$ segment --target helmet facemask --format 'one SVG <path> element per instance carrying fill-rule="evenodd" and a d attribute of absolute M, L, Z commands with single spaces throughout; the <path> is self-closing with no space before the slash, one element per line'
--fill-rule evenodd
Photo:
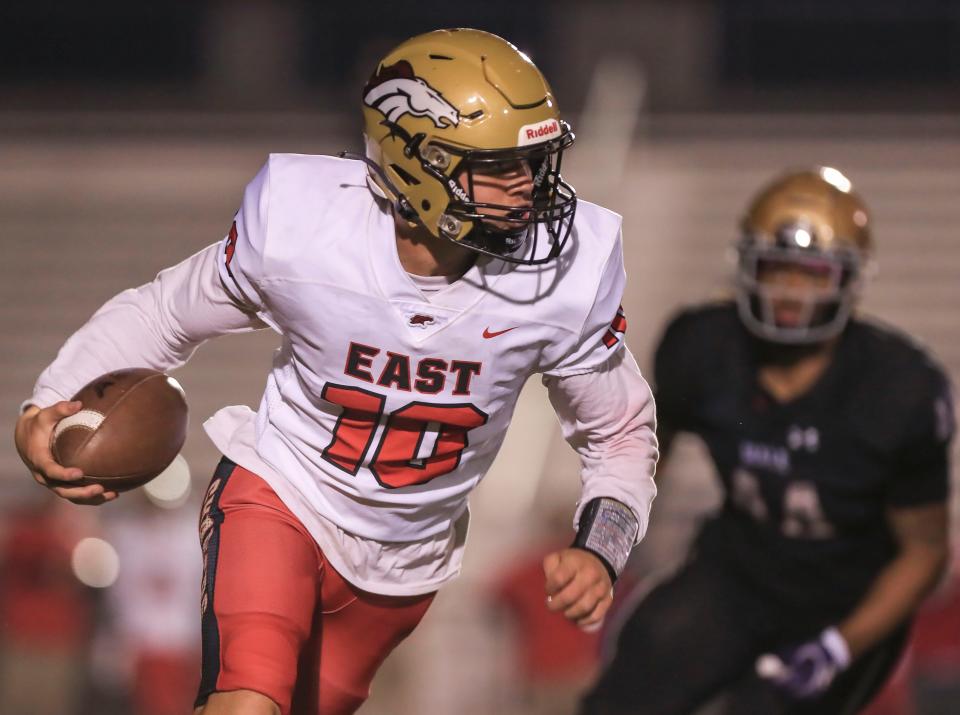
<path fill-rule="evenodd" d="M 564 124 L 564 131 L 557 139 L 537 145 L 496 150 L 465 149 L 436 142 L 418 149 L 424 172 L 442 184 L 449 197 L 449 202 L 438 223 L 439 236 L 478 252 L 510 262 L 537 265 L 551 261 L 559 255 L 571 233 L 576 206 L 576 195 L 573 187 L 563 180 L 561 170 L 563 151 L 573 143 L 574 134 Z M 531 204 L 518 206 L 478 201 L 476 188 L 483 175 L 497 175 L 496 166 L 527 165 L 532 179 Z"/>
<path fill-rule="evenodd" d="M 810 226 L 792 223 L 781 228 L 772 242 L 765 237 L 746 235 L 738 245 L 737 297 L 740 316 L 747 328 L 759 338 L 780 344 L 803 345 L 824 342 L 839 334 L 846 324 L 861 292 L 863 268 L 861 255 L 857 251 L 838 248 L 827 250 L 818 248 Z M 788 285 L 789 281 L 778 281 L 769 277 L 779 272 L 790 272 L 805 276 L 802 286 Z M 796 314 L 785 322 L 777 316 L 783 312 Z"/>

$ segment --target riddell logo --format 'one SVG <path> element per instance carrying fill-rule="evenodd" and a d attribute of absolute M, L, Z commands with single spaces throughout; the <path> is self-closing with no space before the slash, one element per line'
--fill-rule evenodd
<path fill-rule="evenodd" d="M 541 122 L 524 126 L 520 128 L 518 139 L 518 146 L 523 146 L 537 143 L 547 141 L 555 136 L 560 134 L 560 123 L 555 119 L 549 119 Z"/>
<path fill-rule="evenodd" d="M 470 202 L 470 197 L 454 178 L 449 178 L 447 182 L 451 192 L 461 201 L 465 203 Z"/>

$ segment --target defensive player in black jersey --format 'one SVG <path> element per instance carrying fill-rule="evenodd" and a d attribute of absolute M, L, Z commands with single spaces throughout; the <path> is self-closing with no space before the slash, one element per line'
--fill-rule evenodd
<path fill-rule="evenodd" d="M 902 650 L 912 614 L 939 579 L 947 561 L 948 446 L 954 427 L 947 379 L 930 357 L 903 333 L 851 316 L 872 251 L 866 207 L 840 172 L 826 167 L 784 175 L 762 190 L 747 211 L 740 244 L 736 302 L 708 305 L 683 312 L 668 325 L 656 354 L 655 377 L 662 454 L 667 455 L 673 434 L 684 430 L 704 439 L 725 488 L 723 508 L 703 525 L 685 567 L 643 599 L 620 632 L 615 657 L 582 704 L 582 715 L 685 714 L 724 693 L 727 713 L 765 715 L 782 713 L 851 714 L 860 711 L 882 685 Z"/>

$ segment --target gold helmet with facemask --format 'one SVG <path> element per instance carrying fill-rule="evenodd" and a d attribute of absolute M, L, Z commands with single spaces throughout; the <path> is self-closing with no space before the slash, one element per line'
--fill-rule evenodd
<path fill-rule="evenodd" d="M 866 266 L 872 255 L 869 215 L 864 201 L 853 191 L 851 183 L 840 171 L 829 167 L 816 168 L 787 173 L 764 187 L 752 201 L 742 221 L 738 253 L 737 294 L 740 317 L 749 330 L 762 339 L 782 344 L 810 344 L 826 341 L 843 331 L 861 291 Z M 823 289 L 803 290 L 767 284 L 761 278 L 764 268 L 795 267 L 822 277 Z M 773 304 L 777 299 L 788 299 L 803 305 L 802 318 L 794 325 L 778 325 Z"/>
<path fill-rule="evenodd" d="M 391 51 L 381 62 L 362 91 L 367 161 L 374 190 L 393 202 L 400 217 L 420 224 L 433 235 L 508 261 L 535 264 L 554 259 L 570 235 L 576 206 L 575 190 L 560 177 L 561 153 L 573 143 L 574 134 L 560 116 L 550 86 L 529 58 L 502 38 L 475 29 L 439 30 L 414 37 Z M 473 193 L 473 172 L 488 167 L 515 165 L 525 161 L 533 179 L 532 206 L 522 208 L 477 202 Z"/>

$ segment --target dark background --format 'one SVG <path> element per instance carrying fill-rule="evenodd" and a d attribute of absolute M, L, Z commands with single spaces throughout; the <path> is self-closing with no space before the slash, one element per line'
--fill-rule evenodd
<path fill-rule="evenodd" d="M 360 89 L 382 55 L 412 34 L 447 26 L 472 26 L 502 34 L 531 56 L 550 81 L 578 140 L 564 160 L 564 173 L 582 197 L 622 213 L 628 285 L 623 304 L 629 320 L 628 344 L 645 372 L 665 321 L 683 305 L 730 293 L 729 251 L 742 210 L 756 189 L 787 167 L 829 164 L 846 172 L 872 209 L 880 272 L 868 285 L 862 309 L 926 342 L 954 378 L 960 375 L 960 234 L 960 0 L 645 0 L 473 2 L 108 1 L 3 0 L 0 7 L 0 385 L 7 447 L 0 451 L 0 715 L 59 715 L 169 715 L 188 712 L 197 679 L 199 553 L 195 528 L 199 501 L 218 457 L 201 426 L 223 404 L 258 404 L 277 337 L 268 331 L 213 340 L 176 374 L 190 398 L 191 426 L 181 465 L 189 491 L 164 499 L 141 490 L 95 510 L 51 500 L 29 479 L 9 440 L 18 406 L 68 335 L 109 297 L 223 237 L 246 184 L 270 152 L 332 153 L 360 147 Z M 419 630 L 386 662 L 362 715 L 567 715 L 590 679 L 590 669 L 535 677 L 521 668 L 525 652 L 551 647 L 522 638 L 495 595 L 512 573 L 526 573 L 532 586 L 527 613 L 542 614 L 539 560 L 544 543 L 570 543 L 569 520 L 579 493 L 578 460 L 563 440 L 539 380 L 530 380 L 522 395 L 501 455 L 471 501 L 471 533 L 462 577 L 443 589 Z M 955 715 L 960 697 L 960 580 L 955 576 L 923 612 L 916 645 L 875 715 Z M 719 497 L 699 444 L 680 441 L 662 472 L 650 530 L 634 559 L 630 575 L 645 589 L 683 558 L 690 533 Z M 596 639 L 581 645 L 596 667 Z M 960 514 L 960 490 L 954 489 L 953 513 Z"/>
<path fill-rule="evenodd" d="M 699 77 L 699 92 L 658 87 L 651 110 L 761 108 L 770 97 L 796 91 L 794 108 L 861 108 L 866 93 L 872 108 L 902 111 L 956 108 L 960 99 L 960 3 L 955 0 L 723 0 L 719 2 L 549 2 L 545 1 L 454 3 L 437 0 L 383 3 L 161 1 L 149 3 L 115 1 L 73 2 L 7 0 L 0 11 L 0 86 L 14 95 L 7 107 L 53 106 L 102 108 L 135 106 L 233 109 L 275 107 L 321 108 L 354 98 L 353 84 L 396 39 L 444 26 L 471 26 L 501 34 L 529 52 L 567 98 L 569 110 L 578 111 L 589 69 L 582 60 L 582 47 L 645 57 L 654 76 L 685 82 L 665 53 L 654 57 L 646 37 L 663 29 L 680 29 L 661 40 L 701 59 L 707 71 Z M 272 90 L 264 94 L 243 89 L 243 68 L 274 69 Z"/>

